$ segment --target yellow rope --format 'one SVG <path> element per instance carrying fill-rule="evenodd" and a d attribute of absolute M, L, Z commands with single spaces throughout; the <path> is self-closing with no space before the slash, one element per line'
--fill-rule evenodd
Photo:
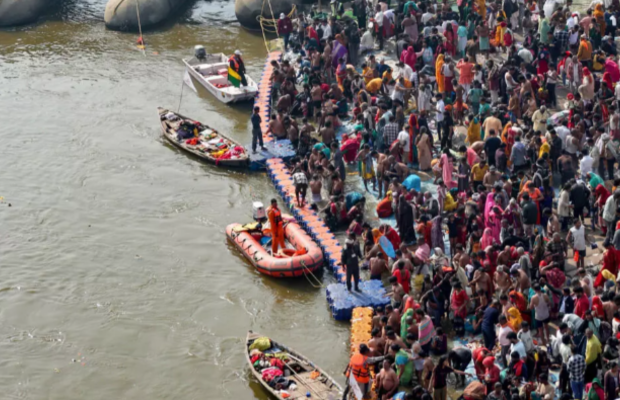
<path fill-rule="evenodd" d="M 274 16 L 270 1 L 268 0 L 264 0 L 263 3 L 263 10 L 265 2 L 268 2 L 272 18 L 264 18 L 262 13 L 256 17 L 260 25 L 262 30 L 270 33 L 274 33 L 278 34 L 277 29 L 277 20 Z M 291 11 L 288 15 L 289 18 L 292 18 L 296 10 L 296 6 L 294 4 Z M 279 34 L 278 37 L 279 39 Z"/>

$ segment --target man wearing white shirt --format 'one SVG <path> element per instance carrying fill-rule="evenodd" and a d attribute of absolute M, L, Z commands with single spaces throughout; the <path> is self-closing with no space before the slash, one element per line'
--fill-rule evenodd
<path fill-rule="evenodd" d="M 373 37 L 371 29 L 367 29 L 364 33 L 361 38 L 360 48 L 360 52 L 370 51 L 374 50 L 374 37 Z"/>
<path fill-rule="evenodd" d="M 559 125 L 553 128 L 555 131 L 557 135 L 562 141 L 562 150 L 564 150 L 566 145 L 566 139 L 570 133 L 570 131 L 566 126 L 562 125 Z"/>
<path fill-rule="evenodd" d="M 438 133 L 441 132 L 441 128 L 444 120 L 445 104 L 443 98 L 443 94 L 439 94 L 438 99 L 436 105 L 436 122 L 437 126 L 436 129 Z"/>
<path fill-rule="evenodd" d="M 620 197 L 620 191 L 615 191 L 613 195 L 608 198 L 605 204 L 602 217 L 605 222 L 607 229 L 606 240 L 611 241 L 613 238 L 615 231 L 615 223 L 617 211 L 617 202 Z"/>
<path fill-rule="evenodd" d="M 422 24 L 426 25 L 429 21 L 435 18 L 435 15 L 428 11 L 422 15 L 421 20 Z"/>
<path fill-rule="evenodd" d="M 518 51 L 518 55 L 526 64 L 527 65 L 531 64 L 534 58 L 531 51 L 524 47 Z"/>
<path fill-rule="evenodd" d="M 510 350 L 510 354 L 517 352 L 522 360 L 526 361 L 525 360 L 527 357 L 527 353 L 524 345 L 518 338 L 517 333 L 513 332 L 508 332 L 507 338 L 510 342 L 511 343 Z"/>
<path fill-rule="evenodd" d="M 412 68 L 408 65 L 401 61 L 399 61 L 396 65 L 393 72 L 393 77 L 396 81 L 401 76 L 406 79 L 413 83 L 412 77 L 413 73 L 413 72 Z"/>
<path fill-rule="evenodd" d="M 403 150 L 403 155 L 402 159 L 404 164 L 406 165 L 409 163 L 410 145 L 410 138 L 409 133 L 406 129 L 408 125 L 405 125 L 404 130 L 400 131 L 397 138 Z"/>
<path fill-rule="evenodd" d="M 583 179 L 586 179 L 586 174 L 593 171 L 593 166 L 594 160 L 590 155 L 589 153 L 585 152 L 582 155 L 580 162 L 580 168 L 581 174 Z"/>
<path fill-rule="evenodd" d="M 617 84 L 616 82 L 615 91 L 615 96 L 617 101 L 620 101 L 620 80 Z"/>
<path fill-rule="evenodd" d="M 332 28 L 330 24 L 326 23 L 322 25 L 321 28 L 323 31 L 323 35 L 321 39 L 322 40 L 326 40 L 330 37 L 332 36 Z"/>

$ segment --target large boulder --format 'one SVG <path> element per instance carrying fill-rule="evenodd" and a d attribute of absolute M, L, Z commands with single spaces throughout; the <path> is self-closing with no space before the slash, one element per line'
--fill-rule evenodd
<path fill-rule="evenodd" d="M 51 0 L 0 0 L 0 27 L 7 27 L 21 25 L 35 22 L 48 7 L 55 2 Z"/>
<path fill-rule="evenodd" d="M 272 17 L 271 11 L 267 3 L 263 9 L 263 0 L 235 0 L 235 14 L 240 24 L 245 28 L 251 30 L 260 30 L 260 25 L 257 18 L 261 13 L 261 10 L 263 10 L 263 17 L 271 19 Z M 297 1 L 285 0 L 270 0 L 273 11 L 273 18 L 279 18 L 281 12 L 288 15 Z"/>
<path fill-rule="evenodd" d="M 104 17 L 106 27 L 113 30 L 126 31 L 138 31 L 139 28 L 136 7 L 136 1 L 138 1 L 140 17 L 140 22 L 143 30 L 153 27 L 163 22 L 184 5 L 187 0 L 109 0 L 106 6 Z"/>

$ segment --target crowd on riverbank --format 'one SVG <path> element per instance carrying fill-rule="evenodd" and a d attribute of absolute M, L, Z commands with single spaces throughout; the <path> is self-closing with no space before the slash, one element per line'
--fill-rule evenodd
<path fill-rule="evenodd" d="M 595 2 L 582 14 L 562 5 L 506 0 L 501 3 L 463 0 L 455 6 L 415 1 L 371 4 L 357 0 L 346 5 L 331 1 L 331 16 L 292 20 L 282 14 L 277 27 L 289 52 L 280 63 L 273 61 L 272 92 L 274 103 L 268 131 L 277 138 L 290 139 L 298 153 L 291 166 L 299 203 L 312 202 L 333 230 L 347 230 L 341 263 L 346 266 L 348 290 L 357 290 L 360 268 L 369 267 L 371 280 L 390 276 L 392 304 L 375 314 L 371 341 L 352 357 L 346 372 L 351 391 L 360 394 L 375 390 L 380 399 L 446 399 L 448 374 L 461 375 L 473 359 L 476 380 L 465 389 L 465 399 L 570 399 L 613 400 L 620 391 L 618 357 L 620 236 L 617 231 L 620 180 L 615 177 L 620 141 L 620 79 L 615 42 L 616 17 L 620 4 Z M 378 195 L 377 215 L 382 218 L 395 216 L 396 228 L 387 223 L 375 226 L 364 220 L 365 195 L 345 192 L 347 164 L 356 165 L 369 195 Z M 438 187 L 436 197 L 407 184 L 413 168 L 432 174 Z M 479 341 L 449 351 L 447 336 L 482 335 Z M 604 252 L 602 266 L 586 269 L 584 259 L 592 252 Z M 386 45 L 395 50 L 394 64 L 377 55 Z M 568 256 L 578 265 L 576 277 L 565 275 Z M 255 136 L 260 133 L 260 109 L 252 117 Z M 596 249 L 593 233 L 604 235 L 603 249 Z M 551 370 L 559 367 L 558 385 L 551 385 Z M 379 375 L 371 386 L 369 367 L 373 365 Z M 565 109 L 559 109 L 559 92 L 566 92 Z M 548 328 L 552 320 L 560 326 L 553 335 Z M 338 135 L 343 124 L 352 127 L 346 135 Z M 523 32 L 523 43 L 517 42 L 516 32 Z"/>

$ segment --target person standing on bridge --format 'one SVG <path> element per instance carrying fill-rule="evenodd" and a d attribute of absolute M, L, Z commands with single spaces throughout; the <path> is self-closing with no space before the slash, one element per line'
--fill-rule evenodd
<path fill-rule="evenodd" d="M 289 42 L 290 36 L 293 30 L 292 20 L 285 14 L 281 13 L 279 19 L 277 23 L 277 30 L 279 35 L 282 36 L 284 43 L 284 50 L 287 51 Z"/>

